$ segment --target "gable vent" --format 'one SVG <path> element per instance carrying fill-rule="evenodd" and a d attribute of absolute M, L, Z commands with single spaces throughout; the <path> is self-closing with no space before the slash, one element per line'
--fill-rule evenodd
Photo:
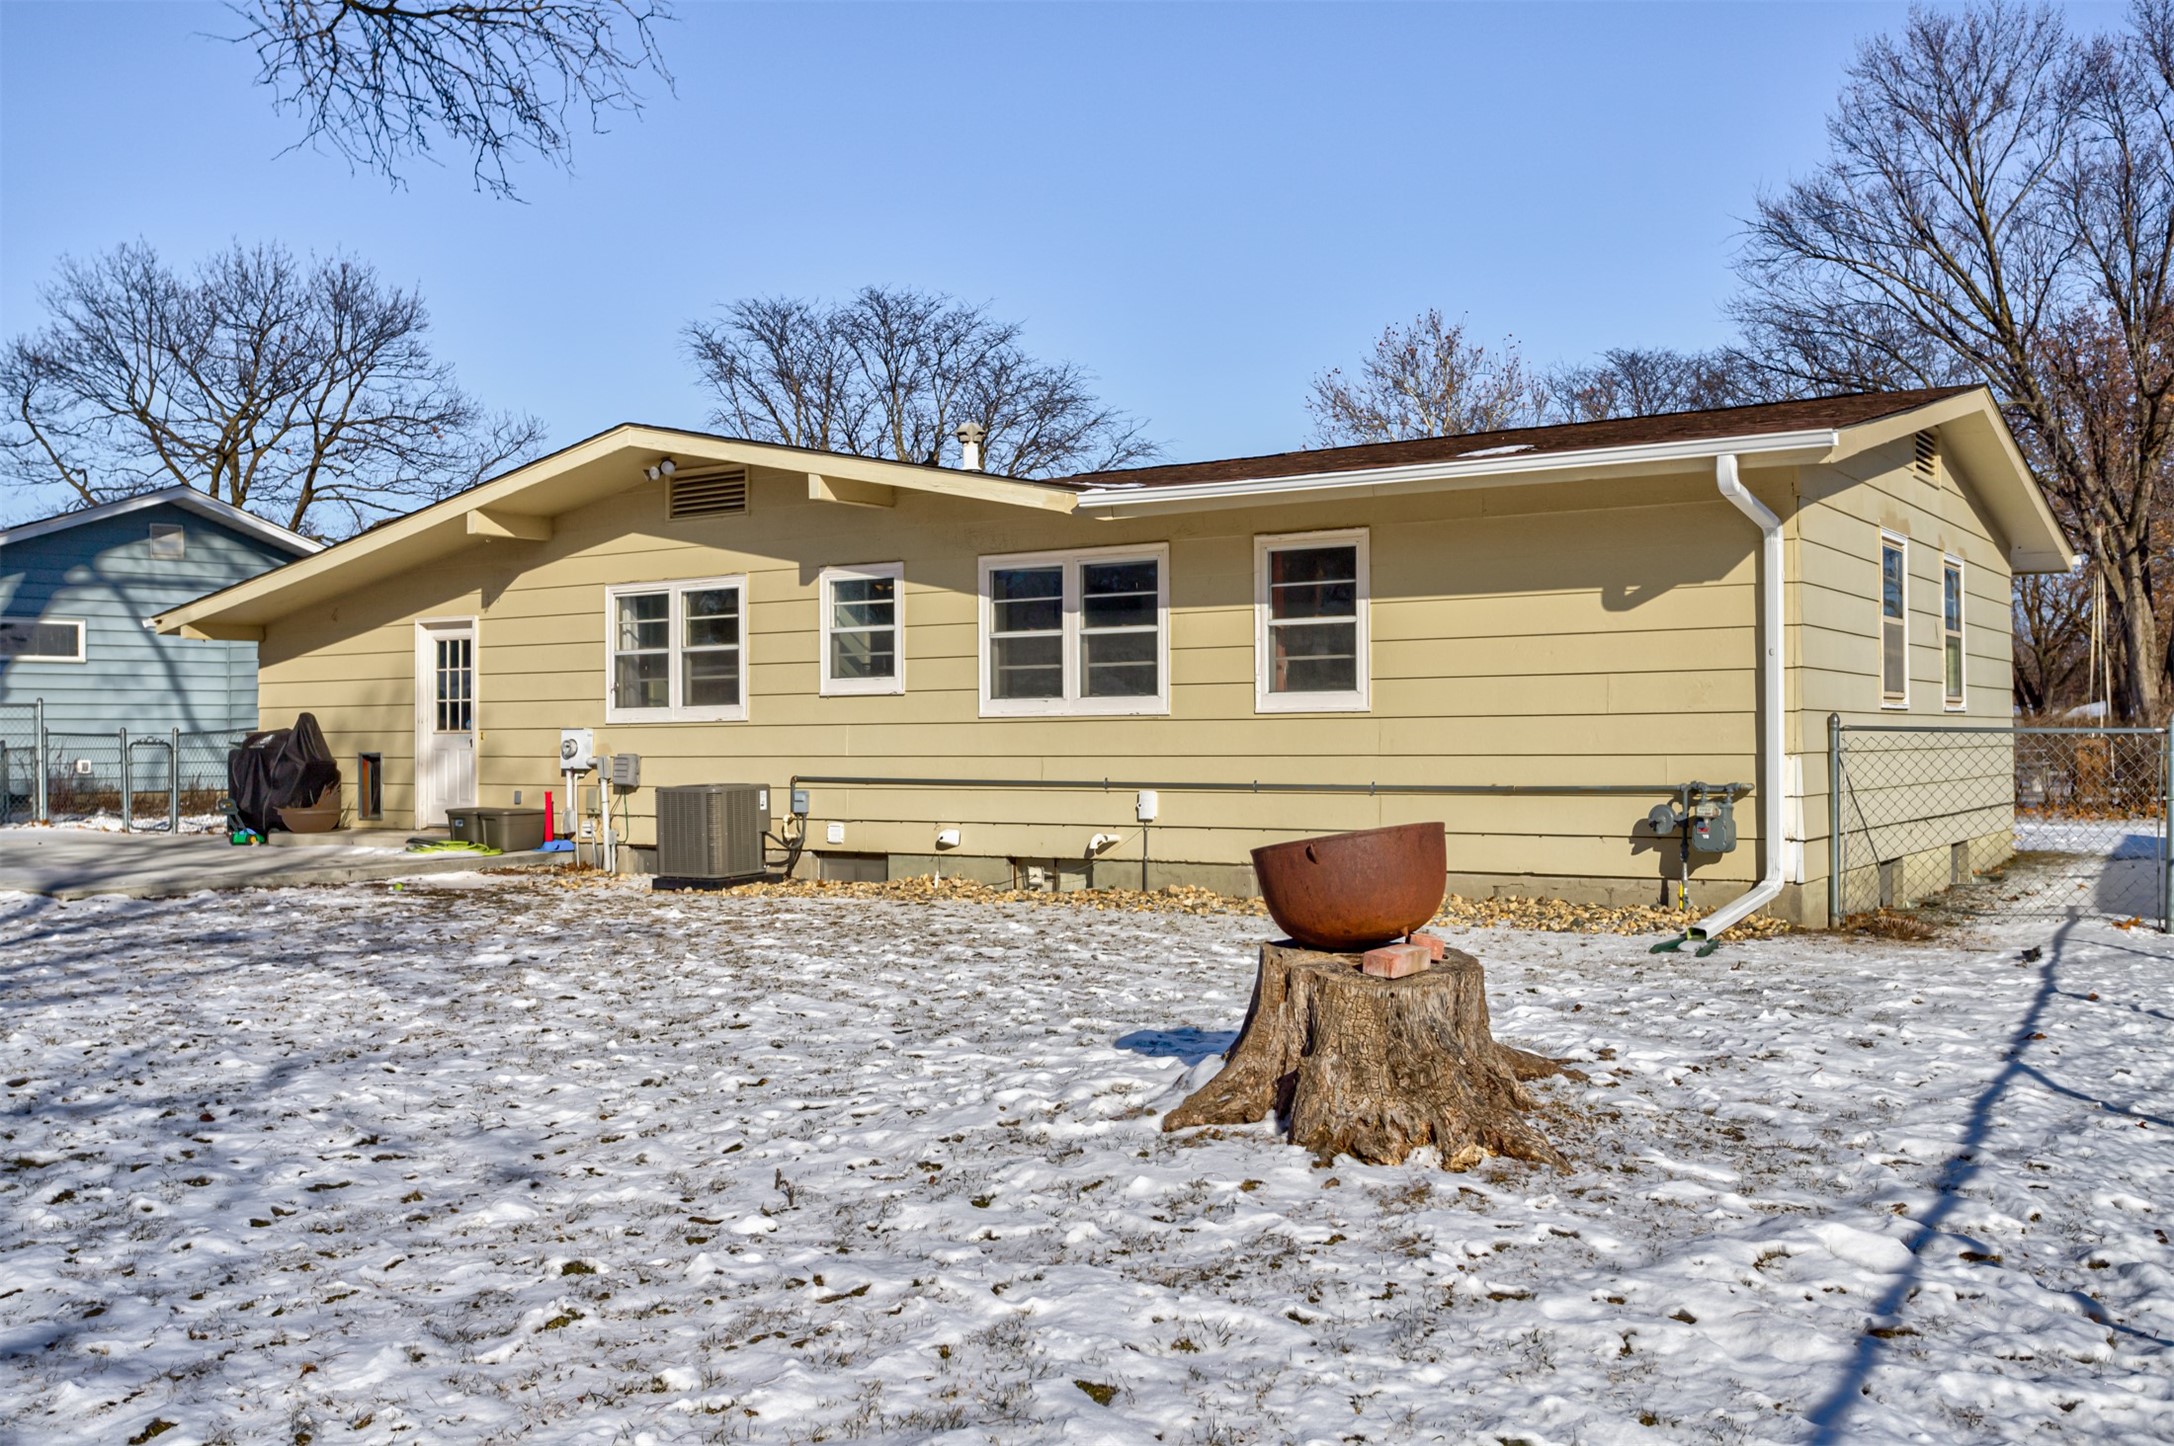
<path fill-rule="evenodd" d="M 1929 429 L 1915 433 L 1912 468 L 1921 478 L 1929 482 L 1937 481 L 1938 474 L 1939 450 L 1937 434 Z"/>
<path fill-rule="evenodd" d="M 747 509 L 747 474 L 744 468 L 697 472 L 679 471 L 668 480 L 668 516 L 673 519 L 723 514 L 744 513 Z"/>

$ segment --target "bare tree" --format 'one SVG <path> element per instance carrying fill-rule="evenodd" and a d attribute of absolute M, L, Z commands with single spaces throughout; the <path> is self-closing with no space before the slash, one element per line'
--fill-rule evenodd
<path fill-rule="evenodd" d="M 1727 349 L 1690 353 L 1664 348 L 1617 348 L 1606 351 L 1597 362 L 1560 369 L 1549 376 L 1546 387 L 1552 412 L 1563 421 L 1578 422 L 1727 407 L 1775 399 L 1786 394 L 1786 384 L 1778 387 L 1751 367 L 1740 353 Z"/>
<path fill-rule="evenodd" d="M 745 299 L 728 305 L 720 319 L 690 323 L 683 331 L 689 354 L 720 403 L 712 422 L 742 437 L 933 465 L 943 459 L 960 424 L 973 421 L 985 429 L 984 466 L 1005 476 L 1038 477 L 1132 465 L 1157 454 L 1138 422 L 1098 401 L 1089 375 L 1073 364 L 1041 362 L 1023 350 L 1020 325 L 994 319 L 987 307 L 916 289 L 868 287 L 837 304 L 778 297 Z"/>
<path fill-rule="evenodd" d="M 610 111 L 636 112 L 642 104 L 634 80 L 646 68 L 670 86 L 655 31 L 671 16 L 664 0 L 242 0 L 231 7 L 248 28 L 236 39 L 253 47 L 260 64 L 259 82 L 274 88 L 278 106 L 301 115 L 308 141 L 323 141 L 350 161 L 398 181 L 401 161 L 429 154 L 435 135 L 471 151 L 477 186 L 504 196 L 514 194 L 508 164 L 526 152 L 564 165 L 571 151 L 568 112 L 586 108 L 593 130 Z"/>
<path fill-rule="evenodd" d="M 371 267 L 343 256 L 304 263 L 279 246 L 233 247 L 185 275 L 168 268 L 148 245 L 137 242 L 85 262 L 62 260 L 58 279 L 42 291 L 49 322 L 0 350 L 0 388 L 9 414 L 0 433 L 0 468 L 19 485 L 62 485 L 87 505 L 181 483 L 304 532 L 343 536 L 386 514 L 447 494 L 534 448 L 542 431 L 535 419 L 487 415 L 427 348 L 428 315 L 418 294 L 385 286 Z"/>
<path fill-rule="evenodd" d="M 2054 575 L 2027 575 L 2017 578 L 2013 607 L 2014 639 L 2013 695 L 2016 706 L 2026 715 L 2036 716 L 2089 701 L 2083 694 L 2089 683 L 2085 675 L 2089 644 L 2089 578 L 2081 573 Z"/>
<path fill-rule="evenodd" d="M 1468 339 L 1465 323 L 1447 321 L 1438 309 L 1430 309 L 1407 325 L 1386 328 L 1354 376 L 1335 368 L 1315 376 L 1306 406 L 1314 421 L 1314 438 L 1321 446 L 1457 435 L 1537 424 L 1545 419 L 1547 393 L 1542 379 L 1525 366 L 1514 338 L 1506 338 L 1495 351 Z"/>
<path fill-rule="evenodd" d="M 2101 576 L 2118 623 L 2116 710 L 2129 719 L 2162 716 L 2168 659 L 2154 594 L 2165 591 L 2164 554 L 2151 543 L 2174 443 L 2174 33 L 2174 5 L 2156 0 L 2135 7 L 2131 32 L 2116 38 L 2075 39 L 2053 11 L 1990 0 L 1960 10 L 1914 11 L 1900 38 L 1876 38 L 1861 48 L 1829 124 L 1830 158 L 1811 176 L 1760 202 L 1743 267 L 1751 291 L 1738 308 L 1757 353 L 1816 387 L 1964 380 L 1986 383 L 2010 414 L 2061 518 Z"/>

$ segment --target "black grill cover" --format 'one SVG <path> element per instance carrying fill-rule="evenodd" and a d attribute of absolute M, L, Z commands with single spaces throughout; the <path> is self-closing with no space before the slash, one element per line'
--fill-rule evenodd
<path fill-rule="evenodd" d="M 320 728 L 312 714 L 302 712 L 293 728 L 252 733 L 228 755 L 230 794 L 241 824 L 263 835 L 283 826 L 276 811 L 282 807 L 301 807 L 316 803 L 327 788 L 339 784 L 340 772 L 329 751 Z"/>

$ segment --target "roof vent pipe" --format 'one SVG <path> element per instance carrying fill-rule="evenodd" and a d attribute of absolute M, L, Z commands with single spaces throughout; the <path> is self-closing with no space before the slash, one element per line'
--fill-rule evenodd
<path fill-rule="evenodd" d="M 1784 545 L 1781 519 L 1754 496 L 1739 479 L 1736 455 L 1724 454 L 1715 458 L 1717 490 L 1762 531 L 1759 591 L 1758 666 L 1762 715 L 1757 790 L 1764 875 L 1750 890 L 1686 931 L 1691 939 L 1714 940 L 1730 926 L 1774 900 L 1783 889 L 1785 862 L 1785 747 L 1783 627 L 1784 605 Z"/>
<path fill-rule="evenodd" d="M 983 468 L 982 443 L 987 431 L 981 426 L 972 422 L 965 422 L 957 428 L 956 433 L 961 449 L 960 466 L 962 470 L 979 471 Z"/>

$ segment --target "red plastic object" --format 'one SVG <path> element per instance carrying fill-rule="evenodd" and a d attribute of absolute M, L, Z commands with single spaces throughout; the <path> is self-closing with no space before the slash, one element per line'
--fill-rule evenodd
<path fill-rule="evenodd" d="M 1327 952 L 1355 952 L 1403 938 L 1433 918 L 1446 891 L 1446 853 L 1444 824 L 1431 822 L 1333 835 L 1253 849 L 1254 868 L 1268 913 L 1292 940 L 1306 947 Z"/>
<path fill-rule="evenodd" d="M 544 795 L 544 832 L 546 840 L 555 840 L 558 836 L 556 831 L 553 794 L 547 790 Z"/>

